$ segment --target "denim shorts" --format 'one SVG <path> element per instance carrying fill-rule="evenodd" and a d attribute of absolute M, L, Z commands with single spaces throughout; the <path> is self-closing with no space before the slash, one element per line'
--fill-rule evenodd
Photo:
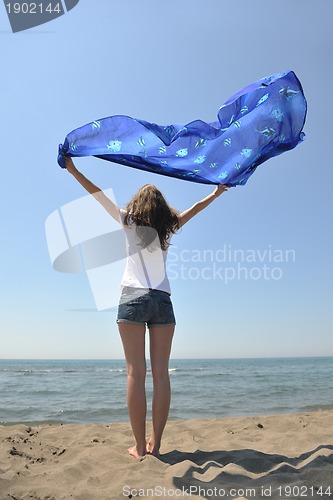
<path fill-rule="evenodd" d="M 129 287 L 124 287 L 122 291 L 118 308 L 117 323 L 123 322 L 141 325 L 154 326 L 162 326 L 175 325 L 176 323 L 171 300 L 169 293 L 160 290 Z"/>

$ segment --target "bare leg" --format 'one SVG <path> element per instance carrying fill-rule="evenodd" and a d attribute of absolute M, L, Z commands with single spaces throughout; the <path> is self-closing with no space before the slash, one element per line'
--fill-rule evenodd
<path fill-rule="evenodd" d="M 134 436 L 137 444 L 126 451 L 138 459 L 146 454 L 146 406 L 145 383 L 146 370 L 145 347 L 145 325 L 138 325 L 127 323 L 117 323 L 123 344 L 127 368 L 127 402 L 129 415 Z"/>
<path fill-rule="evenodd" d="M 150 335 L 150 353 L 153 382 L 152 424 L 152 432 L 147 447 L 147 451 L 155 456 L 158 456 L 161 443 L 162 434 L 168 418 L 171 395 L 169 373 L 169 360 L 172 342 L 175 326 L 170 324 L 170 326 L 152 327 L 149 329 Z"/>

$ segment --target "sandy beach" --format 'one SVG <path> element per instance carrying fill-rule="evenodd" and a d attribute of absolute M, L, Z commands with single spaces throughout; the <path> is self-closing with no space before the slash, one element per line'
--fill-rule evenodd
<path fill-rule="evenodd" d="M 191 497 L 196 498 L 329 498 L 329 493 L 333 496 L 333 411 L 320 411 L 301 414 L 169 421 L 167 425 L 159 459 L 148 455 L 140 461 L 133 458 L 125 451 L 133 442 L 130 425 L 125 423 L 74 425 L 46 425 L 29 427 L 25 425 L 0 426 L 0 500 L 42 499 L 55 500 L 69 499 L 96 500 L 135 498 Z"/>

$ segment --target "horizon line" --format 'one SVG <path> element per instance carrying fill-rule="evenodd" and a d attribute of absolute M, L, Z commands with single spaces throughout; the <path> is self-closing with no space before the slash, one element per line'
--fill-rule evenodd
<path fill-rule="evenodd" d="M 251 360 L 264 359 L 302 359 L 325 358 L 332 358 L 333 356 L 332 354 L 330 355 L 305 355 L 297 356 L 293 355 L 281 356 L 261 356 L 255 357 L 251 356 L 247 357 L 202 357 L 194 358 L 190 357 L 188 358 L 178 357 L 170 358 L 170 361 L 197 360 L 227 360 L 231 359 L 236 360 L 253 359 Z M 108 361 L 125 361 L 125 358 L 0 358 L 0 362 L 3 361 Z M 149 360 L 149 357 L 145 359 Z"/>

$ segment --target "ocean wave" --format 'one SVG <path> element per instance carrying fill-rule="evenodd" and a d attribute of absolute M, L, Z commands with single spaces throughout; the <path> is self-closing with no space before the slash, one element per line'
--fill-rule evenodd
<path fill-rule="evenodd" d="M 307 405 L 300 408 L 300 411 L 304 412 L 309 411 L 328 411 L 333 410 L 333 403 L 331 404 L 321 404 Z"/>

